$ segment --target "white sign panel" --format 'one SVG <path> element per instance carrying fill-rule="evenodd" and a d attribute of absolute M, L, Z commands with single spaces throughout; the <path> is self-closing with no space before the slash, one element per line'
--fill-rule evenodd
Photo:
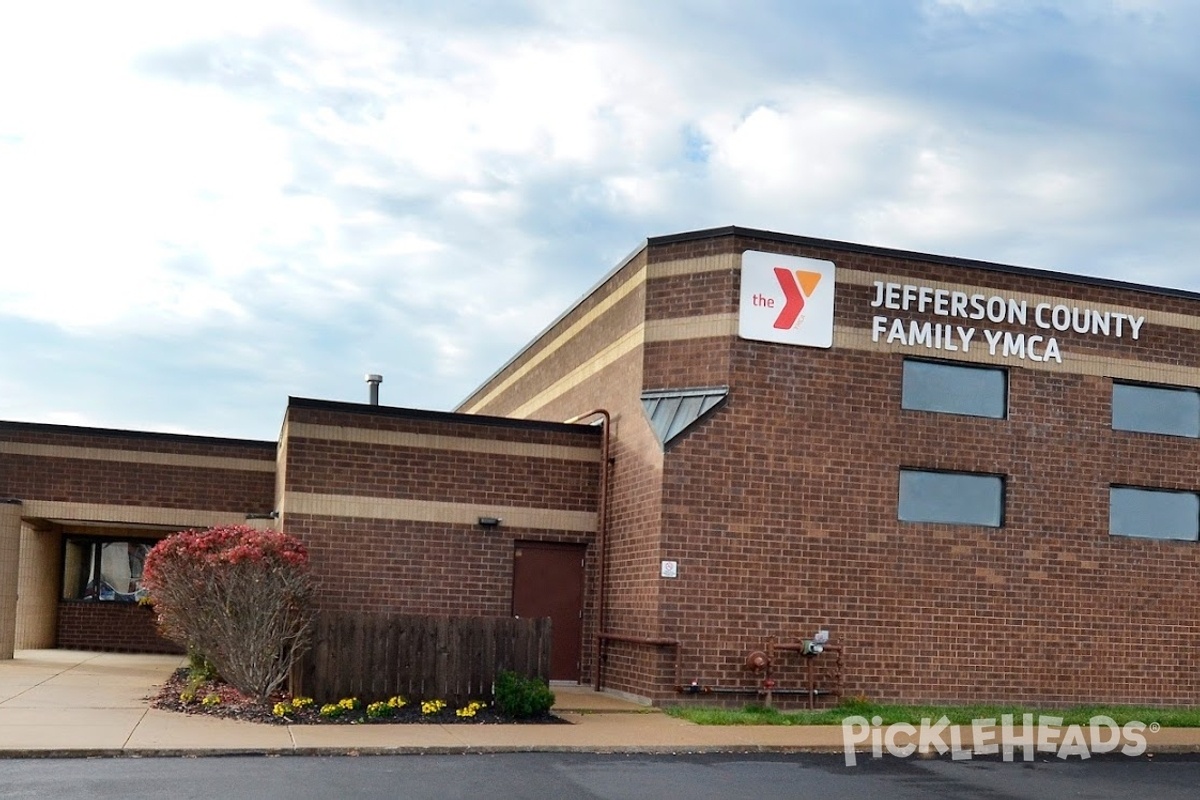
<path fill-rule="evenodd" d="M 835 285 L 835 265 L 829 261 L 745 250 L 742 257 L 739 321 L 739 336 L 745 339 L 824 348 L 832 347 Z"/>

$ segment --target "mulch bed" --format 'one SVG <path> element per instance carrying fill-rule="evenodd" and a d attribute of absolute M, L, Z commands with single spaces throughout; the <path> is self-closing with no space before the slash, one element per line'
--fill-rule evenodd
<path fill-rule="evenodd" d="M 282 696 L 266 704 L 258 703 L 222 681 L 208 681 L 195 688 L 195 700 L 185 703 L 179 697 L 188 688 L 188 669 L 182 668 L 175 672 L 151 700 L 152 707 L 177 712 L 276 725 L 303 724 L 523 724 L 570 724 L 551 713 L 516 720 L 489 706 L 479 709 L 473 717 L 459 717 L 451 706 L 434 713 L 423 715 L 420 702 L 411 702 L 395 711 L 393 716 L 382 718 L 371 718 L 366 715 L 366 702 L 358 710 L 348 711 L 336 718 L 322 717 L 318 704 L 295 710 L 285 716 L 276 716 L 273 712 L 275 700 L 282 700 Z M 219 697 L 220 701 L 213 705 L 205 705 L 200 701 L 211 694 Z"/>

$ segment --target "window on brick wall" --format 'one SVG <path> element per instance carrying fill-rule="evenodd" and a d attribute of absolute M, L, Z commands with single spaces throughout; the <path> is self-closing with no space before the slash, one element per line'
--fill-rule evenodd
<path fill-rule="evenodd" d="M 1111 486 L 1110 491 L 1110 535 L 1184 541 L 1197 541 L 1200 534 L 1200 494 L 1189 492 L 1127 486 Z"/>
<path fill-rule="evenodd" d="M 969 366 L 917 359 L 905 359 L 903 366 L 902 389 L 902 408 L 906 409 L 1003 419 L 1007 413 L 1007 372 L 1001 368 Z"/>
<path fill-rule="evenodd" d="M 1200 392 L 1195 389 L 1114 382 L 1112 390 L 1112 429 L 1117 430 L 1163 434 L 1196 438 L 1200 437 Z"/>
<path fill-rule="evenodd" d="M 64 553 L 63 599 L 73 599 L 118 602 L 136 602 L 146 594 L 141 584 L 145 556 L 154 545 L 155 541 L 102 539 L 81 536 L 75 537 L 67 536 Z"/>
<path fill-rule="evenodd" d="M 977 525 L 998 527 L 1003 524 L 1005 484 L 1003 476 L 977 473 L 900 469 L 898 517 L 901 521 Z"/>

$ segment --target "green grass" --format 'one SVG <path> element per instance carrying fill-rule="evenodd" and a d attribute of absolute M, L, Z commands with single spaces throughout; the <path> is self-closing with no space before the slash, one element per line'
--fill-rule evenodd
<path fill-rule="evenodd" d="M 703 725 L 840 725 L 845 717 L 857 715 L 871 720 L 878 715 L 883 725 L 904 722 L 918 726 L 924 718 L 935 722 L 944 716 L 953 724 L 966 725 L 977 719 L 995 719 L 998 725 L 1002 715 L 1011 714 L 1018 725 L 1024 713 L 1034 714 L 1035 723 L 1039 716 L 1062 717 L 1064 725 L 1077 724 L 1086 725 L 1092 717 L 1102 715 L 1111 717 L 1119 726 L 1134 720 L 1149 724 L 1155 722 L 1164 727 L 1200 728 L 1200 708 L 1159 708 L 1143 706 L 1077 706 L 1073 707 L 970 705 L 959 706 L 878 704 L 858 701 L 848 701 L 832 709 L 791 711 L 784 712 L 750 704 L 739 710 L 708 707 L 673 707 L 665 710 L 669 715 Z"/>

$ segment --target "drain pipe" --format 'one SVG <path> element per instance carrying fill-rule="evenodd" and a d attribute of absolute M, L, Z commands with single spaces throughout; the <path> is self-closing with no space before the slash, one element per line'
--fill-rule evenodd
<path fill-rule="evenodd" d="M 605 629 L 605 585 L 607 526 L 607 513 L 610 473 L 609 466 L 611 443 L 611 415 L 608 410 L 600 408 L 572 418 L 565 423 L 575 423 L 590 417 L 599 416 L 603 418 L 603 435 L 601 457 L 601 477 L 599 491 L 596 544 L 598 553 L 597 578 L 597 615 L 596 632 L 594 638 L 594 688 L 598 693 L 602 688 L 602 635 Z"/>

